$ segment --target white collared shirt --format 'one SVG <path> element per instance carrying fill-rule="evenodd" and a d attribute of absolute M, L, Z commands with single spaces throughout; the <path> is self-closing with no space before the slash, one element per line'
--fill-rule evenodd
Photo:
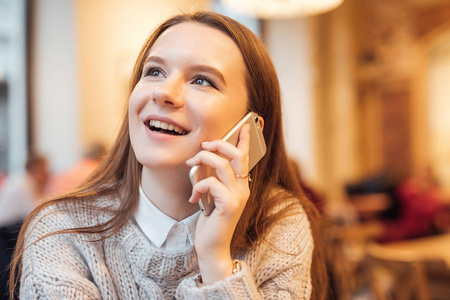
<path fill-rule="evenodd" d="M 140 186 L 140 191 L 139 204 L 136 212 L 134 216 L 136 222 L 143 232 L 154 245 L 156 247 L 169 252 L 178 252 L 186 250 L 194 245 L 196 224 L 200 213 L 199 211 L 183 220 L 179 222 L 171 218 L 162 212 L 149 200 Z"/>

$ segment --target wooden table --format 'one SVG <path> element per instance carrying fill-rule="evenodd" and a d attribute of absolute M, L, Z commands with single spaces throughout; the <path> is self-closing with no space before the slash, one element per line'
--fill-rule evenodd
<path fill-rule="evenodd" d="M 449 233 L 432 236 L 419 238 L 384 244 L 372 244 L 368 247 L 368 251 L 376 251 L 380 255 L 386 256 L 386 258 L 394 258 L 405 261 L 417 261 L 440 260 L 444 261 L 450 270 L 450 233 Z"/>
<path fill-rule="evenodd" d="M 433 236 L 420 238 L 384 244 L 371 244 L 367 246 L 367 253 L 375 263 L 375 266 L 380 264 L 395 272 L 394 292 L 396 299 L 410 299 L 415 295 L 420 299 L 430 299 L 433 292 L 430 288 L 425 269 L 425 263 L 433 261 L 442 261 L 446 264 L 446 268 L 450 270 L 450 233 Z M 371 285 L 378 299 L 384 299 L 383 294 L 383 290 L 375 278 L 377 274 L 373 273 Z M 399 264 L 402 266 L 407 266 L 407 268 L 398 268 Z"/>

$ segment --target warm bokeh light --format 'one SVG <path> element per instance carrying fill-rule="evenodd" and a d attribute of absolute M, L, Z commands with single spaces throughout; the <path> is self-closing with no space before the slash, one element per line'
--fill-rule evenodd
<path fill-rule="evenodd" d="M 231 9 L 243 14 L 265 19 L 278 19 L 312 15 L 323 13 L 332 10 L 342 4 L 343 0 L 248 0 L 244 1 L 240 0 L 221 0 L 225 5 Z"/>

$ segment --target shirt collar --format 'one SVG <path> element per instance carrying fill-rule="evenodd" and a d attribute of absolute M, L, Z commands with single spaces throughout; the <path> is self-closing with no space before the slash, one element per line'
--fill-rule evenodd
<path fill-rule="evenodd" d="M 139 204 L 137 210 L 134 216 L 137 223 L 144 233 L 156 247 L 160 248 L 167 239 L 169 233 L 175 224 L 183 222 L 186 227 L 189 240 L 192 246 L 194 245 L 196 224 L 200 213 L 199 211 L 183 220 L 179 222 L 171 218 L 158 209 L 146 196 L 141 187 L 140 186 L 139 193 L 140 191 Z"/>

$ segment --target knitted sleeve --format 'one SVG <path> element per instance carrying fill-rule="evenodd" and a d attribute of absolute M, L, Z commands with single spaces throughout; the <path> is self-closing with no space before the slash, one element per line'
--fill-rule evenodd
<path fill-rule="evenodd" d="M 295 299 L 310 299 L 312 289 L 311 276 L 311 267 L 314 244 L 308 219 L 302 208 L 300 213 L 280 220 L 267 237 L 267 242 L 263 242 L 259 246 L 240 257 L 242 270 L 235 274 L 213 284 L 198 287 L 196 283 L 196 277 L 186 278 L 179 286 L 176 295 L 178 299 Z"/>
<path fill-rule="evenodd" d="M 49 233 L 62 229 L 74 227 L 69 218 L 65 217 L 64 214 L 53 212 L 47 210 L 39 214 L 27 232 L 26 246 L 23 257 L 22 274 L 20 292 L 20 299 L 101 299 L 100 293 L 96 286 L 89 278 L 92 278 L 83 257 L 77 249 L 76 243 L 65 234 L 60 234 L 42 238 Z"/>

